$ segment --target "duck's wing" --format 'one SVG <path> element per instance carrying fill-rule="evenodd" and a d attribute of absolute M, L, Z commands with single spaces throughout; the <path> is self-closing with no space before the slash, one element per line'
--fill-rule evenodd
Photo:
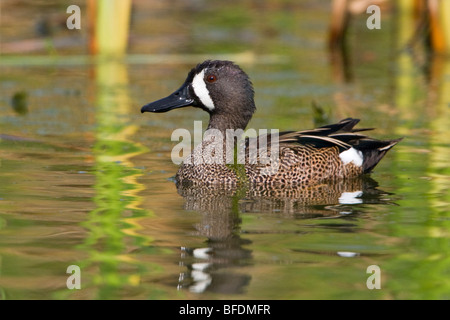
<path fill-rule="evenodd" d="M 279 135 L 279 143 L 285 146 L 291 145 L 293 147 L 301 145 L 310 145 L 316 148 L 331 147 L 335 146 L 339 148 L 340 152 L 347 150 L 357 141 L 361 139 L 367 138 L 367 136 L 359 133 L 359 132 L 371 130 L 373 129 L 371 128 L 354 129 L 354 127 L 360 120 L 358 119 L 349 118 L 342 120 L 338 123 L 328 125 L 313 129 L 300 131 L 293 131 L 281 132 Z"/>
<path fill-rule="evenodd" d="M 362 128 L 354 129 L 354 127 L 360 120 L 358 119 L 348 118 L 336 123 L 309 130 L 297 131 L 288 131 L 279 133 L 278 139 L 280 147 L 290 148 L 294 149 L 303 147 L 307 145 L 316 149 L 325 148 L 337 147 L 339 156 L 343 152 L 353 148 L 362 153 L 363 163 L 363 172 L 370 172 L 385 154 L 390 149 L 402 139 L 382 140 L 371 138 L 361 132 L 372 130 L 374 128 Z M 271 139 L 266 137 L 267 145 L 271 144 Z M 259 146 L 262 136 L 257 137 Z"/>

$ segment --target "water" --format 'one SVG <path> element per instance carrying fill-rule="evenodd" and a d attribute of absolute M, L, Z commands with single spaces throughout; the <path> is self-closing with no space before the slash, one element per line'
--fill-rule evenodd
<path fill-rule="evenodd" d="M 307 2 L 292 8 L 263 6 L 254 10 L 236 10 L 234 3 L 195 9 L 180 36 L 173 27 L 152 31 L 175 41 L 188 32 L 191 41 L 181 40 L 162 54 L 178 54 L 182 61 L 153 64 L 141 62 L 142 56 L 130 55 L 125 62 L 81 63 L 35 63 L 30 59 L 17 66 L 7 59 L 1 59 L 0 138 L 0 295 L 3 299 L 448 299 L 450 294 L 449 260 L 450 146 L 448 140 L 449 126 L 450 61 L 437 58 L 427 61 L 426 69 L 411 53 L 392 50 L 394 16 L 387 17 L 379 34 L 355 28 L 351 35 L 350 66 L 343 71 L 351 77 L 340 76 L 339 65 L 330 65 L 324 37 L 328 21 L 325 8 Z M 163 114 L 139 114 L 141 105 L 167 95 L 180 86 L 199 54 L 239 53 L 244 50 L 254 52 L 233 56 L 251 76 L 256 92 L 257 111 L 249 126 L 254 129 L 275 128 L 282 130 L 304 129 L 350 117 L 361 118 L 361 126 L 378 128 L 371 135 L 381 138 L 406 138 L 387 155 L 370 176 L 349 182 L 275 194 L 266 190 L 255 192 L 214 189 L 177 189 L 173 181 L 177 168 L 171 161 L 171 150 L 177 144 L 169 139 L 175 128 L 193 130 L 196 119 L 207 123 L 208 117 L 202 110 L 187 108 Z M 81 271 L 81 290 L 68 290 L 67 283 L 69 265 L 78 265 Z M 379 266 L 381 289 L 368 289 L 368 266 Z M 181 14 L 161 9 L 161 20 L 167 25 Z M 136 12 L 136 34 L 141 33 L 142 17 Z M 219 8 L 223 14 L 215 20 L 209 14 Z M 137 44 L 130 50 L 142 54 L 142 47 Z"/>

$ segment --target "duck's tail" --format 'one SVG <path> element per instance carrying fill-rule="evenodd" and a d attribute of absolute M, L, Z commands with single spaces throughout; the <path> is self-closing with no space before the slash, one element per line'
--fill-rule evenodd
<path fill-rule="evenodd" d="M 395 146 L 399 142 L 404 138 L 398 138 L 400 139 L 386 140 L 364 139 L 359 140 L 357 145 L 354 146 L 354 148 L 362 152 L 363 156 L 363 172 L 367 173 L 373 170 L 373 169 L 391 148 Z"/>

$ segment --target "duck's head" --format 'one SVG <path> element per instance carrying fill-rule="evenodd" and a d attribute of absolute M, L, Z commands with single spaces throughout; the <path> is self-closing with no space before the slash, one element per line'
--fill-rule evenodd
<path fill-rule="evenodd" d="M 255 110 L 254 95 L 253 86 L 246 73 L 238 66 L 230 61 L 208 60 L 199 64 L 190 71 L 185 81 L 181 87 L 173 93 L 166 97 L 157 101 L 147 104 L 141 108 L 141 112 L 166 112 L 178 108 L 190 106 L 201 108 L 210 114 L 210 120 L 208 128 L 215 128 L 223 131 L 227 129 L 244 129 L 250 120 Z"/>

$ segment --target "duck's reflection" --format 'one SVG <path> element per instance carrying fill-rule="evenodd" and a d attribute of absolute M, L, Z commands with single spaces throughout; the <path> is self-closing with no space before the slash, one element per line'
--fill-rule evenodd
<path fill-rule="evenodd" d="M 325 183 L 314 185 L 286 186 L 275 189 L 267 189 L 261 186 L 253 188 L 247 192 L 246 199 L 249 201 L 243 201 L 239 209 L 242 212 L 258 212 L 271 213 L 299 218 L 327 217 L 355 212 L 359 207 L 354 204 L 381 203 L 387 203 L 388 200 L 383 197 L 389 193 L 377 189 L 378 183 L 369 176 L 362 176 L 356 178 L 344 180 L 330 181 Z"/>
<path fill-rule="evenodd" d="M 188 270 L 180 275 L 178 289 L 187 288 L 192 292 L 201 292 L 208 291 L 220 293 L 241 293 L 243 289 L 249 282 L 251 277 L 246 274 L 233 272 L 231 268 L 251 263 L 251 251 L 245 248 L 245 244 L 251 243 L 240 237 L 240 220 L 238 205 L 240 198 L 236 189 L 206 188 L 178 186 L 178 191 L 186 200 L 185 206 L 186 210 L 193 210 L 201 213 L 201 222 L 195 225 L 196 233 L 207 238 L 207 247 L 201 248 L 182 248 L 181 262 Z M 226 273 L 220 270 L 226 268 Z"/>
<path fill-rule="evenodd" d="M 207 238 L 207 246 L 200 248 L 181 248 L 181 263 L 187 270 L 180 274 L 178 285 L 179 290 L 187 289 L 192 292 L 200 293 L 207 291 L 219 293 L 241 293 L 251 280 L 251 276 L 242 272 L 247 264 L 252 264 L 252 252 L 246 246 L 252 242 L 242 238 L 240 215 L 248 213 L 256 214 L 261 213 L 279 215 L 300 219 L 339 216 L 354 213 L 358 210 L 358 204 L 375 203 L 388 203 L 387 193 L 377 189 L 378 183 L 368 176 L 342 181 L 337 181 L 311 186 L 283 186 L 267 189 L 262 186 L 258 186 L 243 188 L 228 188 L 211 186 L 205 187 L 182 185 L 177 185 L 178 193 L 184 197 L 186 210 L 198 211 L 201 215 L 201 222 L 194 226 L 196 234 Z"/>

